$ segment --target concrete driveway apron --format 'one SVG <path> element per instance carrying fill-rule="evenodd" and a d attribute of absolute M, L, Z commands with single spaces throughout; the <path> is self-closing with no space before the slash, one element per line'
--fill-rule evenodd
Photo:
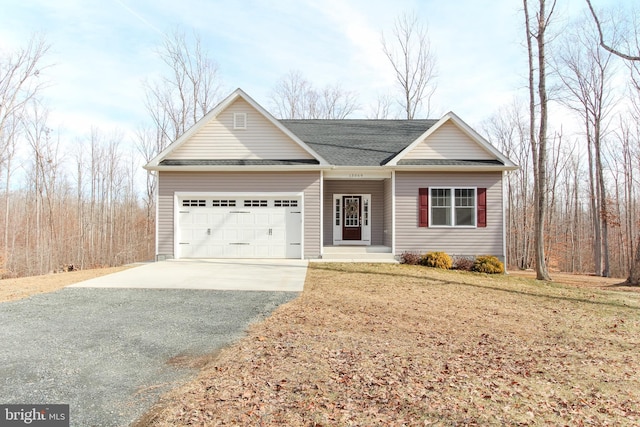
<path fill-rule="evenodd" d="M 307 269 L 308 261 L 304 260 L 259 259 L 233 260 L 203 259 L 201 260 L 179 260 L 165 261 L 147 264 L 113 274 L 92 279 L 72 286 L 77 287 L 154 288 L 179 289 L 248 290 L 259 291 L 281 291 L 302 292 Z"/>
<path fill-rule="evenodd" d="M 282 266 L 280 261 L 248 260 L 229 261 L 195 260 L 191 261 L 172 261 L 142 265 L 113 275 L 89 281 L 55 292 L 0 304 L 0 404 L 69 404 L 71 426 L 127 426 L 146 412 L 161 394 L 193 377 L 198 370 L 171 361 L 210 354 L 242 337 L 248 325 L 267 316 L 278 306 L 295 298 L 303 287 L 307 262 L 298 261 Z"/>

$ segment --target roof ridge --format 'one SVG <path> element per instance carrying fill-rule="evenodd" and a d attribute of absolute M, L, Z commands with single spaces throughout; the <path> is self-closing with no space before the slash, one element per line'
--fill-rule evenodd
<path fill-rule="evenodd" d="M 336 122 L 359 121 L 392 122 L 423 122 L 432 121 L 436 122 L 441 119 L 433 119 L 429 118 L 421 119 L 365 119 L 350 118 L 346 119 L 277 119 L 278 121 L 285 122 L 290 122 L 294 121 L 303 122 Z"/>

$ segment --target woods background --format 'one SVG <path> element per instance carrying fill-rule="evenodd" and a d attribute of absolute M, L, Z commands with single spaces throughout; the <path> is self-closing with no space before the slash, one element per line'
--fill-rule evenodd
<path fill-rule="evenodd" d="M 14 51 L 0 53 L 0 274 L 4 277 L 35 275 L 67 268 L 91 268 L 154 259 L 155 177 L 143 170 L 141 166 L 202 117 L 226 94 L 215 60 L 196 35 L 178 31 L 167 35 L 157 50 L 165 66 L 162 77 L 144 82 L 149 121 L 133 131 L 94 129 L 89 134 L 68 141 L 48 125 L 49 112 L 56 107 L 47 105 L 47 79 L 49 43 L 38 35 Z M 624 58 L 601 47 L 601 34 L 586 5 L 581 17 L 554 17 L 554 1 L 540 14 L 523 15 L 522 43 L 541 40 L 541 23 L 547 33 L 543 50 L 530 51 L 531 72 L 545 70 L 549 128 L 544 133 L 545 168 L 537 169 L 534 160 L 542 137 L 531 131 L 540 125 L 541 116 L 532 112 L 543 103 L 540 98 L 528 98 L 525 89 L 541 94 L 539 81 L 534 81 L 509 103 L 472 126 L 522 167 L 507 175 L 505 186 L 508 208 L 506 217 L 507 256 L 512 268 L 533 268 L 535 263 L 535 216 L 537 211 L 534 189 L 541 169 L 546 179 L 543 242 L 546 262 L 551 270 L 627 277 L 636 257 L 640 233 L 640 64 L 632 54 Z M 372 105 L 360 105 L 358 94 L 337 83 L 320 88 L 295 69 L 275 83 L 266 107 L 279 118 L 432 118 L 431 101 L 437 87 L 437 59 L 431 50 L 426 24 L 412 14 L 400 14 L 392 30 L 381 35 L 381 47 L 398 81 L 393 93 L 380 94 Z M 598 11 L 605 39 L 624 52 L 640 52 L 640 26 L 632 15 L 617 16 L 618 10 Z M 538 0 L 533 10 L 546 1 Z"/>

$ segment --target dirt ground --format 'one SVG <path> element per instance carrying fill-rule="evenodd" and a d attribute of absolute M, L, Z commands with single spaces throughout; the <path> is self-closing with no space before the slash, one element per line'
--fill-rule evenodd
<path fill-rule="evenodd" d="M 69 285 L 101 276 L 117 272 L 132 267 L 128 266 L 115 267 L 84 270 L 20 278 L 0 280 L 0 302 L 22 299 L 35 294 L 55 291 Z"/>
<path fill-rule="evenodd" d="M 131 268 L 131 266 L 114 267 L 76 271 L 12 279 L 6 279 L 0 280 L 0 302 L 24 298 L 34 294 L 52 292 L 72 284 Z M 583 288 L 590 288 L 606 290 L 616 290 L 640 293 L 640 287 L 634 287 L 623 285 L 625 279 L 617 278 L 606 278 L 595 276 L 553 272 L 551 275 L 554 283 Z M 509 275 L 513 277 L 519 277 L 531 279 L 535 279 L 535 272 L 530 270 L 510 270 Z"/>
<path fill-rule="evenodd" d="M 640 425 L 640 294 L 599 289 L 610 285 L 572 278 L 584 285 L 579 287 L 534 281 L 525 277 L 495 276 L 443 271 L 408 265 L 311 264 L 304 291 L 299 298 L 277 309 L 271 317 L 252 327 L 245 338 L 216 355 L 195 358 L 193 365 L 203 367 L 197 379 L 169 393 L 135 426 L 216 425 L 301 425 L 309 426 L 388 425 L 483 425 Z"/>
<path fill-rule="evenodd" d="M 624 280 L 554 273 L 552 284 L 533 280 L 533 272 L 512 272 L 507 276 L 492 276 L 403 265 L 365 264 L 311 264 L 302 296 L 276 310 L 270 318 L 251 327 L 246 337 L 217 354 L 174 357 L 166 362 L 201 369 L 198 378 L 167 394 L 135 426 L 214 425 L 307 425 L 311 426 L 384 425 L 392 426 L 411 425 L 595 425 L 640 426 L 640 289 L 618 285 Z M 118 267 L 0 281 L 0 301 L 12 300 L 43 292 L 50 292 L 80 281 L 128 268 Z"/>

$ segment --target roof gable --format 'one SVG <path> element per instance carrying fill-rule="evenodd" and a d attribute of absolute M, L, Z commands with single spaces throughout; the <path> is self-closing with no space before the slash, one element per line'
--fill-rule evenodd
<path fill-rule="evenodd" d="M 301 164 L 327 164 L 325 160 L 241 90 L 237 89 L 193 126 L 146 165 L 149 170 L 159 166 L 182 165 L 194 162 L 207 162 L 211 165 L 219 165 L 235 161 L 238 165 L 250 163 L 272 165 L 282 161 L 288 162 L 297 161 Z M 239 117 L 244 123 L 235 122 Z"/>
<path fill-rule="evenodd" d="M 517 166 L 451 111 L 444 116 L 428 130 L 400 152 L 394 158 L 389 161 L 388 165 L 418 165 L 441 161 L 470 161 L 479 164 L 489 164 L 497 162 L 509 168 Z"/>

